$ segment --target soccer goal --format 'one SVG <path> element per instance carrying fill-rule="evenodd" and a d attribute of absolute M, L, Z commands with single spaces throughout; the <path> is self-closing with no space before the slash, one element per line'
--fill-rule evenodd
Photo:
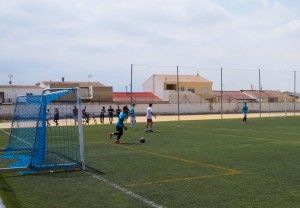
<path fill-rule="evenodd" d="M 6 166 L 0 168 L 0 171 L 27 169 L 40 171 L 41 170 L 49 170 L 66 169 L 70 170 L 77 169 L 85 169 L 83 134 L 82 123 L 82 110 L 81 105 L 80 92 L 78 88 L 71 88 L 69 89 L 52 89 L 46 90 L 40 95 L 33 95 L 17 97 L 10 130 L 8 143 L 5 149 L 3 149 L 0 158 L 0 162 Z"/>

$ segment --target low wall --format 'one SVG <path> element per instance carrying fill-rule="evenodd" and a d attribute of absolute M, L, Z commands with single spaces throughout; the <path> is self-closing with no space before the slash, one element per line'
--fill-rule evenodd
<path fill-rule="evenodd" d="M 192 114 L 217 114 L 221 112 L 221 103 L 190 103 L 188 104 L 180 104 L 179 109 L 181 114 L 185 115 Z M 294 109 L 294 103 L 262 103 L 261 108 L 263 112 L 292 112 Z M 178 104 L 153 104 L 153 110 L 156 114 L 165 115 L 176 115 L 178 111 Z M 117 108 L 117 104 L 111 104 L 107 103 L 103 104 L 99 103 L 89 103 L 83 105 L 87 107 L 87 113 L 93 113 L 98 116 L 103 105 L 107 110 L 110 105 L 115 109 Z M 223 103 L 223 113 L 240 113 L 242 108 L 243 104 L 239 103 Z M 12 114 L 14 105 L 0 105 L 0 118 L 10 118 Z M 146 104 L 136 104 L 136 111 L 137 115 L 145 115 L 146 109 L 149 106 Z M 259 112 L 259 103 L 249 103 L 248 105 L 250 113 Z M 53 113 L 54 107 L 60 108 L 59 104 L 49 106 L 51 112 Z M 296 103 L 296 111 L 300 111 L 300 103 Z M 72 106 L 68 106 L 68 110 L 71 115 L 72 112 Z M 124 105 L 119 104 L 120 108 Z"/>

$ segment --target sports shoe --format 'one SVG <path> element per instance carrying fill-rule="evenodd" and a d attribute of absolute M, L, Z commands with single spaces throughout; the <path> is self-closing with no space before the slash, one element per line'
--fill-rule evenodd
<path fill-rule="evenodd" d="M 122 143 L 118 140 L 114 143 L 119 144 L 120 144 Z"/>
<path fill-rule="evenodd" d="M 153 130 L 151 129 L 150 128 L 149 132 L 153 133 Z"/>

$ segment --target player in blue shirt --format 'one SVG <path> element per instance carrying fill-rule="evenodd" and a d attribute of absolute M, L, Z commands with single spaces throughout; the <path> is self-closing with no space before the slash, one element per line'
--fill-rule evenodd
<path fill-rule="evenodd" d="M 130 119 L 130 128 L 133 128 L 136 122 L 135 109 L 135 104 L 131 104 L 133 105 L 131 106 L 129 112 L 131 121 Z"/>
<path fill-rule="evenodd" d="M 127 128 L 124 124 L 124 121 L 128 115 L 128 111 L 129 111 L 128 107 L 124 106 L 123 109 L 123 110 L 120 114 L 118 118 L 118 120 L 116 124 L 116 132 L 112 133 L 109 134 L 110 140 L 114 134 L 115 136 L 116 134 L 117 138 L 116 144 L 120 144 L 120 141 L 119 141 L 123 134 L 123 129 L 127 130 Z"/>
<path fill-rule="evenodd" d="M 244 116 L 243 121 L 244 124 L 248 123 L 247 122 L 247 115 L 249 111 L 248 107 L 246 102 L 245 102 L 243 107 L 242 110 Z"/>

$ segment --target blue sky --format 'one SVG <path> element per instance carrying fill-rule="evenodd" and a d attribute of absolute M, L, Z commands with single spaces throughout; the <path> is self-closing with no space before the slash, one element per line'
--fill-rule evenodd
<path fill-rule="evenodd" d="M 271 89 L 292 90 L 293 74 L 286 71 L 293 70 L 299 70 L 297 79 L 300 80 L 300 1 L 284 0 L 156 0 L 149 1 L 145 0 L 66 0 L 62 1 L 56 0 L 49 1 L 39 0 L 0 0 L 0 84 L 8 84 L 8 74 L 14 74 L 13 80 L 15 84 L 32 84 L 44 80 L 60 80 L 62 76 L 67 80 L 88 80 L 88 74 L 92 75 L 92 80 L 96 80 L 112 86 L 117 90 L 124 90 L 130 79 L 130 63 L 143 65 L 186 66 L 179 69 L 182 74 L 194 74 L 199 73 L 214 82 L 214 88 L 218 90 L 220 66 L 224 68 L 225 89 L 247 89 L 252 85 L 257 86 L 257 69 L 280 70 L 280 72 L 269 71 L 262 73 L 263 87 Z M 134 66 L 135 83 L 134 88 L 140 90 L 142 81 L 154 73 L 175 73 L 175 67 L 148 67 Z"/>

